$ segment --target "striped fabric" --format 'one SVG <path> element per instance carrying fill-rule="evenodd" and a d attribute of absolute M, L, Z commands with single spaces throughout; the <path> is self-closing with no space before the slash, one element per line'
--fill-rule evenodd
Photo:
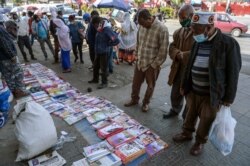
<path fill-rule="evenodd" d="M 192 86 L 194 93 L 198 94 L 199 95 L 209 95 L 209 87 L 210 89 L 209 82 L 209 59 L 210 53 L 212 46 L 213 45 L 208 42 L 207 42 L 199 45 L 199 48 L 193 65 L 192 70 Z"/>
<path fill-rule="evenodd" d="M 169 40 L 169 35 L 167 27 L 156 18 L 155 19 L 153 23 L 149 29 L 140 26 L 137 35 L 137 44 L 135 53 L 138 59 L 137 64 L 137 66 L 140 70 L 145 71 L 151 66 L 154 68 L 159 67 L 163 64 L 166 59 L 168 50 Z"/>

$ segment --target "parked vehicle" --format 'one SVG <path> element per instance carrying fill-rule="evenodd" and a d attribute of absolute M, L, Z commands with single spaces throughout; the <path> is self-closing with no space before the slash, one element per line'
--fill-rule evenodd
<path fill-rule="evenodd" d="M 242 23 L 237 22 L 236 20 L 232 19 L 230 15 L 226 13 L 215 13 L 215 18 L 214 23 L 215 27 L 219 28 L 223 33 L 228 33 L 236 37 L 238 37 L 242 34 L 246 33 L 248 30 L 248 26 Z"/>

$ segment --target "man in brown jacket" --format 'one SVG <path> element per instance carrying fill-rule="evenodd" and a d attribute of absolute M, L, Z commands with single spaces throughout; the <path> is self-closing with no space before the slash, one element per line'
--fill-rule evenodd
<path fill-rule="evenodd" d="M 171 70 L 169 76 L 168 85 L 172 86 L 171 95 L 171 103 L 172 107 L 168 113 L 163 115 L 163 118 L 169 118 L 177 116 L 181 111 L 183 106 L 184 98 L 185 97 L 180 94 L 180 89 L 181 79 L 183 72 L 188 61 L 188 56 L 189 58 L 190 51 L 194 42 L 193 36 L 192 32 L 190 28 L 191 19 L 194 13 L 194 8 L 190 5 L 184 5 L 179 11 L 178 16 L 179 14 L 179 20 L 182 27 L 176 30 L 173 35 L 173 41 L 170 45 L 169 49 L 169 53 L 170 57 L 172 60 Z M 184 120 L 185 119 L 186 109 L 186 105 L 182 116 Z"/>

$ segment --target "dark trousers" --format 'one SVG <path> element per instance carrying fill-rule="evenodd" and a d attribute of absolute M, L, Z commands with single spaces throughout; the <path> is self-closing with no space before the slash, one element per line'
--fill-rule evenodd
<path fill-rule="evenodd" d="M 30 36 L 25 35 L 27 36 L 18 36 L 18 46 L 21 52 L 24 59 L 27 60 L 27 56 L 25 51 L 24 50 L 24 46 L 27 48 L 32 59 L 33 57 L 34 59 L 34 56 L 30 42 L 29 37 Z"/>
<path fill-rule="evenodd" d="M 207 142 L 209 131 L 212 124 L 216 116 L 217 111 L 218 113 L 219 108 L 215 108 L 211 107 L 210 98 L 210 96 L 202 96 L 195 94 L 191 91 L 187 96 L 188 111 L 183 125 L 183 130 L 185 134 L 191 135 L 193 131 L 194 132 L 198 117 L 200 118 L 200 119 L 197 130 L 196 131 L 196 141 L 203 144 Z"/>
<path fill-rule="evenodd" d="M 181 75 L 181 73 L 179 70 L 178 73 L 177 73 L 173 82 L 172 88 L 171 91 L 171 99 L 172 111 L 173 111 L 179 114 L 181 111 L 183 107 L 184 100 L 184 96 L 180 94 Z M 184 109 L 183 114 L 182 113 L 183 118 L 185 118 L 187 110 L 187 103 Z"/>
<path fill-rule="evenodd" d="M 143 83 L 145 79 L 147 84 L 147 89 L 143 100 L 143 104 L 149 104 L 150 102 L 150 100 L 153 94 L 155 85 L 158 78 L 159 72 L 160 74 L 160 69 L 155 69 L 151 67 L 150 67 L 145 71 L 139 70 L 137 66 L 137 65 L 135 66 L 133 82 L 132 87 L 132 92 L 131 96 L 132 100 L 138 102 L 140 97 L 139 96 L 140 91 L 142 83 Z"/>
<path fill-rule="evenodd" d="M 80 61 L 83 61 L 83 57 L 82 50 L 83 40 L 82 42 L 76 43 L 72 43 L 73 55 L 74 53 L 75 59 L 78 59 L 78 51 L 80 56 Z"/>
<path fill-rule="evenodd" d="M 107 74 L 108 58 L 108 53 L 104 53 L 106 54 L 97 54 L 97 56 L 95 58 L 94 63 L 93 76 L 93 80 L 98 81 L 99 79 L 99 71 L 101 68 L 102 84 L 107 84 Z"/>
<path fill-rule="evenodd" d="M 54 54 L 53 47 L 49 38 L 44 39 L 38 38 L 38 40 L 40 44 L 40 45 L 45 57 L 47 58 L 48 56 L 45 48 L 45 44 L 46 42 L 50 50 L 54 57 Z"/>
<path fill-rule="evenodd" d="M 90 59 L 92 63 L 92 65 L 94 65 L 95 57 L 95 50 L 94 46 L 89 45 L 89 53 Z"/>
<path fill-rule="evenodd" d="M 59 54 L 60 46 L 57 36 L 55 36 L 54 39 L 54 58 L 55 62 L 59 62 Z"/>

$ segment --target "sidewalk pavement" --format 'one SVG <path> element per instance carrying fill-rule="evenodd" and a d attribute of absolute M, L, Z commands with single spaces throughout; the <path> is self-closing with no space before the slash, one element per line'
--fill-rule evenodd
<path fill-rule="evenodd" d="M 171 88 L 167 84 L 167 80 L 170 68 L 170 62 L 169 57 L 161 71 L 150 106 L 150 111 L 147 113 L 142 113 L 140 110 L 141 103 L 137 106 L 126 108 L 122 105 L 130 99 L 132 76 L 133 78 L 133 67 L 126 64 L 123 64 L 115 66 L 114 74 L 109 76 L 110 84 L 115 84 L 118 86 L 111 86 L 105 89 L 99 90 L 96 89 L 96 85 L 90 85 L 86 82 L 92 78 L 92 72 L 89 72 L 87 68 L 90 63 L 86 61 L 84 65 L 78 64 L 72 64 L 73 69 L 71 74 L 62 74 L 60 65 L 51 65 L 51 61 L 43 61 L 43 56 L 41 55 L 37 58 L 42 60 L 39 62 L 55 71 L 60 76 L 82 92 L 86 94 L 86 89 L 90 86 L 93 90 L 92 95 L 99 96 L 103 96 L 125 111 L 129 115 L 158 134 L 161 138 L 169 144 L 169 148 L 153 157 L 142 162 L 141 165 L 155 166 L 170 165 L 175 165 L 179 166 L 184 165 L 206 165 L 213 166 L 224 165 L 232 165 L 248 166 L 250 161 L 250 141 L 249 137 L 250 133 L 250 109 L 249 105 L 250 91 L 250 76 L 248 75 L 240 74 L 237 96 L 233 105 L 232 106 L 232 115 L 237 121 L 235 132 L 235 141 L 232 153 L 225 157 L 213 147 L 213 146 L 209 141 L 205 146 L 204 153 L 198 157 L 189 156 L 189 150 L 194 141 L 182 144 L 177 144 L 172 141 L 172 136 L 181 131 L 182 122 L 181 118 L 178 117 L 166 120 L 162 118 L 163 112 L 170 110 L 170 92 Z M 58 151 L 67 161 L 66 166 L 70 166 L 73 162 L 82 158 L 82 148 L 90 144 L 96 139 L 95 135 L 89 135 L 82 131 L 78 124 L 71 126 L 69 126 L 62 120 L 53 116 L 53 117 L 58 133 L 62 130 L 68 132 L 73 136 L 77 136 L 76 142 L 70 143 L 66 143 L 62 149 Z M 14 134 L 14 125 L 12 120 L 9 120 L 6 126 L 0 130 L 0 166 L 20 166 L 27 165 L 27 162 L 14 163 L 16 157 L 18 148 L 18 143 Z M 141 96 L 142 98 L 146 87 L 144 83 L 141 92 Z M 35 50 L 34 48 L 35 53 L 40 54 Z M 87 60 L 89 57 L 83 57 Z"/>

